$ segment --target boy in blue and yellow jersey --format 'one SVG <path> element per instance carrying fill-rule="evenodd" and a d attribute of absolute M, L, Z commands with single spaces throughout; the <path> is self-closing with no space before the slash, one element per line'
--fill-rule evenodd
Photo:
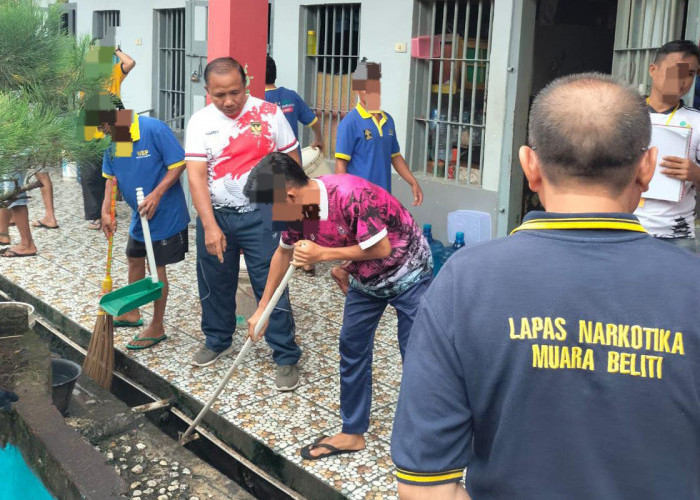
<path fill-rule="evenodd" d="M 129 266 L 129 284 L 145 278 L 145 265 L 146 251 L 140 217 L 140 213 L 148 217 L 158 277 L 164 286 L 161 298 L 155 301 L 152 323 L 126 346 L 130 349 L 141 349 L 153 346 L 166 338 L 163 322 L 168 292 L 168 284 L 165 266 L 183 261 L 188 248 L 188 224 L 190 219 L 180 178 L 185 167 L 183 150 L 173 133 L 163 122 L 149 117 L 139 117 L 130 110 L 99 111 L 103 130 L 111 135 L 113 142 L 110 148 L 105 154 L 102 167 L 103 175 L 107 179 L 102 210 L 102 226 L 107 237 L 116 230 L 109 215 L 112 187 L 115 181 L 126 202 L 133 209 L 126 252 Z M 143 323 L 138 308 L 115 319 L 115 326 L 139 326 Z M 136 187 L 143 187 L 145 199 L 139 206 L 136 199 Z"/>
<path fill-rule="evenodd" d="M 416 499 L 569 499 L 637 499 L 699 498 L 700 492 L 700 364 L 697 357 L 700 351 L 700 262 L 695 255 L 652 238 L 632 214 L 652 178 L 658 151 L 649 147 L 652 125 L 643 97 L 608 76 L 588 73 L 555 80 L 536 97 L 530 113 L 529 143 L 520 149 L 520 160 L 531 189 L 538 194 L 547 212 L 531 212 L 511 236 L 464 249 L 449 260 L 423 298 L 409 339 L 392 438 L 392 459 L 397 468 L 400 498 Z M 460 484 L 466 471 L 466 488 Z"/>
<path fill-rule="evenodd" d="M 359 101 L 355 108 L 345 116 L 338 126 L 335 157 L 335 174 L 349 173 L 365 179 L 376 184 L 391 193 L 391 167 L 410 185 L 414 199 L 411 205 L 418 206 L 423 202 L 423 194 L 420 186 L 401 154 L 393 118 L 387 113 L 381 110 L 381 64 L 367 62 L 363 57 L 352 76 L 352 90 L 358 93 Z M 349 275 L 343 266 L 335 266 L 330 273 L 343 292 L 347 293 L 349 285 Z"/>
<path fill-rule="evenodd" d="M 381 65 L 362 60 L 353 74 L 352 89 L 358 93 L 359 101 L 355 108 L 345 116 L 338 126 L 335 157 L 336 161 L 335 173 L 349 173 L 370 181 L 391 192 L 391 170 L 392 166 L 403 179 L 410 184 L 414 197 L 413 206 L 422 204 L 423 195 L 420 187 L 401 154 L 393 118 L 387 113 L 380 110 L 380 91 Z"/>

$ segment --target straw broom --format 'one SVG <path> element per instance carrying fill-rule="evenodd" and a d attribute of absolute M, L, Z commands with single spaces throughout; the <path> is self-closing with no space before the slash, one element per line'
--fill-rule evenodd
<path fill-rule="evenodd" d="M 98 314 L 91 339 L 88 348 L 87 354 L 83 364 L 83 371 L 99 385 L 103 388 L 109 390 L 113 376 L 114 354 L 114 330 L 113 317 L 101 309 Z M 112 291 L 111 269 L 113 244 L 113 234 L 108 237 L 108 252 L 106 270 L 106 275 L 102 283 L 102 289 L 103 295 Z M 110 210 L 110 217 L 113 225 L 115 218 L 115 209 L 117 189 L 116 181 L 112 181 L 112 188 Z"/>

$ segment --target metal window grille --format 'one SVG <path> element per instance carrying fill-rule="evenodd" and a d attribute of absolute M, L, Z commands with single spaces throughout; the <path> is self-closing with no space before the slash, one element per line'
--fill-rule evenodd
<path fill-rule="evenodd" d="M 302 33 L 305 49 L 304 96 L 307 103 L 316 113 L 325 137 L 325 150 L 329 158 L 334 158 L 337 127 L 346 114 L 353 109 L 356 103 L 355 93 L 351 89 L 351 76 L 357 65 L 359 57 L 360 4 L 335 4 L 329 5 L 310 6 L 306 8 L 306 28 Z M 302 139 L 307 141 L 309 132 L 304 128 Z"/>
<path fill-rule="evenodd" d="M 654 57 L 656 50 L 662 45 L 670 41 L 685 38 L 685 19 L 687 15 L 688 0 L 619 0 L 613 62 L 613 74 L 638 88 L 640 93 L 646 95 L 650 92 L 651 84 L 651 79 L 648 73 L 648 68 Z"/>
<path fill-rule="evenodd" d="M 417 0 L 415 4 L 413 36 L 411 44 L 411 66 L 412 98 L 409 104 L 409 117 L 412 117 L 409 150 L 409 163 L 414 170 L 422 170 L 423 174 L 455 183 L 480 186 L 482 169 L 484 162 L 484 136 L 491 41 L 495 0 L 449 0 L 443 1 Z"/>
<path fill-rule="evenodd" d="M 64 34 L 71 35 L 76 35 L 76 3 L 64 3 L 62 4 L 58 4 L 62 11 L 60 18 L 60 24 L 61 30 Z"/>
<path fill-rule="evenodd" d="M 106 10 L 104 11 L 95 11 L 96 21 L 93 31 L 93 37 L 101 39 L 107 38 L 109 33 L 117 27 L 120 27 L 120 10 Z"/>
<path fill-rule="evenodd" d="M 169 125 L 174 132 L 184 132 L 185 122 L 185 9 L 165 9 L 157 11 L 158 43 L 158 90 L 157 117 Z"/>

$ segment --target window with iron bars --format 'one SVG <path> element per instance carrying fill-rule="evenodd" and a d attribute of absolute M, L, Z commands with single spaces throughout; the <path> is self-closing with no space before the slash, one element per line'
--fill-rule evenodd
<path fill-rule="evenodd" d="M 411 129 L 408 160 L 414 171 L 422 171 L 424 175 L 466 185 L 480 186 L 484 157 L 484 135 L 492 28 L 493 24 L 494 0 L 416 0 L 414 7 L 414 24 L 411 45 L 411 83 L 409 113 Z"/>
<path fill-rule="evenodd" d="M 351 89 L 351 76 L 357 65 L 359 57 L 360 4 L 334 4 L 328 5 L 309 6 L 305 8 L 305 30 L 301 33 L 305 43 L 304 71 L 302 76 L 303 94 L 305 101 L 316 113 L 325 137 L 325 153 L 327 158 L 333 158 L 335 153 L 336 133 L 339 122 L 356 105 L 356 94 Z M 306 127 L 302 132 L 302 142 L 309 140 L 309 131 Z"/>
<path fill-rule="evenodd" d="M 619 0 L 615 37 L 615 44 L 613 60 L 613 74 L 633 85 L 644 95 L 648 95 L 651 88 L 651 79 L 648 70 L 658 48 L 665 43 L 673 40 L 684 39 L 688 9 L 688 0 Z"/>
<path fill-rule="evenodd" d="M 158 87 L 157 106 L 156 110 L 158 118 L 166 123 L 174 132 L 184 132 L 185 106 L 185 9 L 164 9 L 157 11 L 157 29 L 158 73 L 157 83 Z"/>
<path fill-rule="evenodd" d="M 93 16 L 93 37 L 101 40 L 108 38 L 111 32 L 113 34 L 114 28 L 120 27 L 120 10 L 105 10 L 103 11 L 94 11 Z"/>

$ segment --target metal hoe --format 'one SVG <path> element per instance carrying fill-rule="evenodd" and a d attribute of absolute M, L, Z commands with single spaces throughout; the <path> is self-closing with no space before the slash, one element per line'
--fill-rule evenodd
<path fill-rule="evenodd" d="M 248 338 L 236 358 L 233 364 L 225 376 L 223 377 L 214 393 L 189 427 L 180 437 L 179 444 L 184 445 L 200 437 L 197 433 L 190 435 L 216 400 L 232 376 L 235 370 L 242 361 L 253 346 L 253 341 Z M 263 312 L 254 330 L 254 335 L 257 336 L 267 321 L 293 274 L 295 268 L 295 264 L 290 264 L 289 268 L 281 281 Z"/>

